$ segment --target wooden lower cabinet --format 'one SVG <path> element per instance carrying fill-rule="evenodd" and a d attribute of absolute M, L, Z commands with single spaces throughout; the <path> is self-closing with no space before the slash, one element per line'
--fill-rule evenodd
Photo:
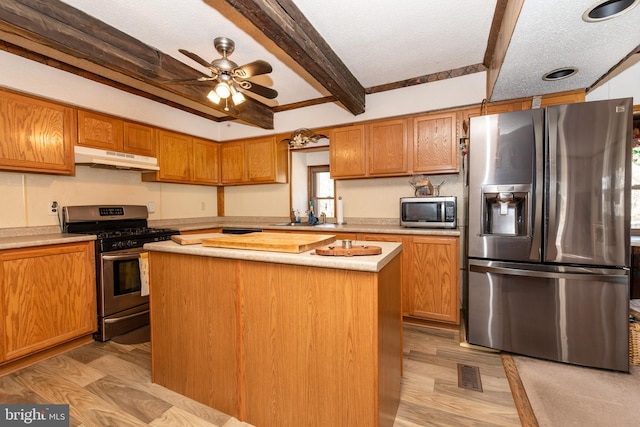
<path fill-rule="evenodd" d="M 459 236 L 418 236 L 379 234 L 359 234 L 357 240 L 372 241 L 390 241 L 403 243 L 402 268 L 402 295 L 403 315 L 420 319 L 455 324 L 459 324 L 460 318 L 460 286 Z"/>
<path fill-rule="evenodd" d="M 0 364 L 27 356 L 94 332 L 97 328 L 97 321 L 94 243 L 92 242 L 75 243 L 0 251 Z"/>
<path fill-rule="evenodd" d="M 401 266 L 400 256 L 395 256 L 380 272 L 371 272 L 190 255 L 150 251 L 152 366 L 152 381 L 253 425 L 286 427 L 309 426 L 392 427 L 399 403 L 402 360 L 402 331 L 398 282 Z"/>
<path fill-rule="evenodd" d="M 408 310 L 410 316 L 437 321 L 459 324 L 459 273 L 459 238 L 455 237 L 426 236 L 424 237 L 413 237 L 409 251 L 411 255 L 411 267 L 407 271 L 407 275 L 403 284 L 407 287 L 406 293 L 410 295 L 410 306 Z"/>

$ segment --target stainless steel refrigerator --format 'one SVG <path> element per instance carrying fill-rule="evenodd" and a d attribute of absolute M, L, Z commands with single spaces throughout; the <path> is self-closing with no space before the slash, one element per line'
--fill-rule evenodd
<path fill-rule="evenodd" d="M 472 118 L 470 123 L 469 174 L 467 327 L 469 343 L 525 355 L 580 365 L 628 372 L 630 231 L 630 175 L 632 98 L 565 105 Z"/>

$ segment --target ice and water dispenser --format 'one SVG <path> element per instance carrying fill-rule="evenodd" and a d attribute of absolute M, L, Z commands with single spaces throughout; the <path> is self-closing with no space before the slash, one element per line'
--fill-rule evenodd
<path fill-rule="evenodd" d="M 482 220 L 482 235 L 488 235 L 511 236 L 527 236 L 529 233 L 528 217 L 531 189 L 531 185 L 484 185 L 482 188 L 482 207 L 483 211 Z"/>

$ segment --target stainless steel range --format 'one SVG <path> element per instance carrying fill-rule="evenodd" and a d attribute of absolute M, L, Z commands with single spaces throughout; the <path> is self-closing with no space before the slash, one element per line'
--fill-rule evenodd
<path fill-rule="evenodd" d="M 145 325 L 149 324 L 149 302 L 148 291 L 141 276 L 141 265 L 144 265 L 144 256 L 146 252 L 143 248 L 145 243 L 168 240 L 172 235 L 179 234 L 178 230 L 151 228 L 147 225 L 148 211 L 146 206 L 132 205 L 92 205 L 90 206 L 65 206 L 62 211 L 64 233 L 96 234 L 96 278 L 98 310 L 98 331 L 94 336 L 96 340 L 105 341 Z"/>

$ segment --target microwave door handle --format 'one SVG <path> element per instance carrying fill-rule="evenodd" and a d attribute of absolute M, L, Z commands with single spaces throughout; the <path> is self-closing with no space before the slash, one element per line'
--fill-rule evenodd
<path fill-rule="evenodd" d="M 441 210 L 441 218 L 440 216 L 441 222 L 443 222 L 444 224 L 446 217 L 446 202 L 442 201 L 444 202 L 440 202 Z"/>

